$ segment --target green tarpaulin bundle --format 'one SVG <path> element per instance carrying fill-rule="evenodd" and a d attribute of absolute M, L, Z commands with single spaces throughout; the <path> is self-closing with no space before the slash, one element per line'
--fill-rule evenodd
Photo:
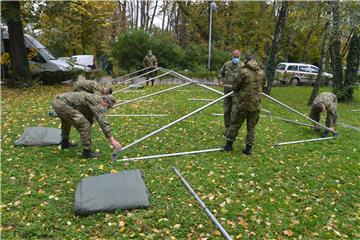
<path fill-rule="evenodd" d="M 106 174 L 98 176 L 85 178 L 78 184 L 75 195 L 74 214 L 84 216 L 94 213 L 103 212 L 110 212 L 119 209 L 145 208 L 149 207 L 149 195 L 143 179 L 143 170 L 129 170 L 116 173 Z"/>

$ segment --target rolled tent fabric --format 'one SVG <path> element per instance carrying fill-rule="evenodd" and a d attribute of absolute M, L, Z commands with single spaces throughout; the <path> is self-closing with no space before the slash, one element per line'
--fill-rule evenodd
<path fill-rule="evenodd" d="M 15 145 L 20 146 L 41 146 L 56 145 L 60 144 L 61 140 L 61 130 L 56 128 L 42 127 L 30 127 L 25 129 L 24 133 L 20 136 L 20 138 L 15 141 Z"/>
<path fill-rule="evenodd" d="M 93 177 L 89 177 L 81 180 L 77 187 L 75 195 L 75 201 L 73 210 L 76 215 L 85 216 L 95 213 L 102 212 L 110 212 L 119 209 L 124 209 L 145 208 L 149 207 L 149 194 L 143 179 L 143 170 L 129 170 L 116 173 L 111 173 Z"/>

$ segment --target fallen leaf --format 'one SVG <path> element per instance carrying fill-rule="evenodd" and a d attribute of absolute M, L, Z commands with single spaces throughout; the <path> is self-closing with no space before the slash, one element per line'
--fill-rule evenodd
<path fill-rule="evenodd" d="M 289 237 L 291 237 L 293 235 L 293 231 L 291 230 L 284 230 L 283 233 Z"/>

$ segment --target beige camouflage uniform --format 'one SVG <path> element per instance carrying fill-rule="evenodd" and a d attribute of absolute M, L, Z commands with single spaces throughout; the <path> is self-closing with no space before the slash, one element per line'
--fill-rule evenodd
<path fill-rule="evenodd" d="M 91 129 L 93 122 L 94 118 L 95 118 L 106 137 L 108 138 L 112 137 L 110 125 L 107 123 L 104 108 L 101 104 L 103 97 L 92 94 L 85 92 L 68 92 L 56 96 L 52 104 L 53 108 L 60 118 L 61 120 L 61 132 L 62 140 L 68 140 L 71 128 L 71 125 L 75 127 L 79 133 L 84 150 L 91 150 Z"/>
<path fill-rule="evenodd" d="M 247 127 L 247 134 L 245 144 L 249 145 L 253 145 L 255 138 L 255 127 L 259 120 L 259 114 L 261 107 L 261 94 L 262 90 L 266 83 L 265 73 L 262 71 L 255 60 L 251 60 L 245 64 L 245 65 L 234 80 L 233 89 L 234 89 L 233 104 L 231 116 L 231 123 L 226 136 L 227 140 L 234 142 L 243 123 L 246 119 Z"/>
<path fill-rule="evenodd" d="M 227 61 L 222 67 L 219 72 L 218 79 L 223 82 L 224 85 L 233 85 L 234 80 L 240 70 L 244 65 L 242 62 L 236 63 L 238 64 L 233 64 L 232 61 Z M 233 96 L 229 96 L 224 99 L 224 123 L 226 130 L 229 128 L 231 120 L 231 111 L 233 104 Z M 226 94 L 234 90 L 232 87 L 224 86 L 224 94 Z"/>
<path fill-rule="evenodd" d="M 316 97 L 312 105 L 313 106 L 319 103 L 323 103 L 325 107 L 327 114 L 326 120 L 325 122 L 325 126 L 330 127 L 336 124 L 338 116 L 337 111 L 337 98 L 335 94 L 330 92 L 325 92 L 323 93 L 322 93 Z M 319 111 L 318 113 L 314 113 L 316 114 L 320 114 Z M 309 114 L 312 115 L 312 114 L 313 113 Z"/>
<path fill-rule="evenodd" d="M 148 72 L 153 70 L 158 67 L 158 63 L 156 58 L 155 55 L 150 54 L 152 55 L 147 54 L 144 58 L 143 61 L 144 68 L 149 67 L 151 68 L 147 69 Z M 155 77 L 156 73 L 156 71 L 152 72 L 147 75 L 147 79 L 149 79 Z M 152 83 L 153 85 L 155 80 L 156 79 L 150 81 L 152 81 Z M 147 82 L 146 82 L 147 84 L 149 83 Z"/>
<path fill-rule="evenodd" d="M 85 92 L 92 93 L 98 95 L 103 95 L 103 86 L 97 82 L 92 80 L 85 80 L 81 79 L 83 80 L 79 80 L 74 83 L 74 92 Z"/>

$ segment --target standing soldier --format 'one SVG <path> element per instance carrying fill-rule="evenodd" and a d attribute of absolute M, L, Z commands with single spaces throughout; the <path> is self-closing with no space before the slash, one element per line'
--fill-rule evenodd
<path fill-rule="evenodd" d="M 247 134 L 245 142 L 246 147 L 242 152 L 247 155 L 252 155 L 252 147 L 255 140 L 255 127 L 259 120 L 261 97 L 262 90 L 266 83 L 265 75 L 256 61 L 254 56 L 248 55 L 244 66 L 234 80 L 233 86 L 234 94 L 233 101 L 234 99 L 231 116 L 231 123 L 226 135 L 227 140 L 226 144 L 223 148 L 224 151 L 232 151 L 234 142 L 243 123 L 246 119 L 247 129 Z"/>
<path fill-rule="evenodd" d="M 76 144 L 71 144 L 69 141 L 71 126 L 74 126 L 77 130 L 79 132 L 83 148 L 82 157 L 87 158 L 95 158 L 100 156 L 100 154 L 91 150 L 91 129 L 94 119 L 95 118 L 103 132 L 114 148 L 118 150 L 122 148 L 122 145 L 112 136 L 110 126 L 106 120 L 105 114 L 106 110 L 112 106 L 117 101 L 110 95 L 100 96 L 84 92 L 68 92 L 56 96 L 52 104 L 53 108 L 61 120 L 61 148 L 64 149 L 76 146 Z"/>
<path fill-rule="evenodd" d="M 333 126 L 335 126 L 338 117 L 337 112 L 337 98 L 335 94 L 330 92 L 324 92 L 322 93 L 316 97 L 311 107 L 310 114 L 310 118 L 318 122 L 320 121 L 320 113 L 327 111 L 327 115 L 325 123 L 325 126 L 329 128 L 334 134 L 335 132 Z M 325 130 L 321 137 L 327 137 L 329 132 Z M 318 125 L 315 125 L 315 130 L 319 132 L 320 129 Z"/>
<path fill-rule="evenodd" d="M 112 94 L 112 88 L 105 86 L 102 85 L 95 81 L 91 80 L 80 79 L 74 83 L 74 92 L 86 92 L 98 95 L 105 95 Z"/>
<path fill-rule="evenodd" d="M 155 55 L 152 54 L 152 50 L 148 50 L 148 54 L 144 57 L 143 62 L 143 64 L 145 68 L 150 67 L 148 70 L 149 71 L 151 71 L 158 67 L 158 63 L 156 58 Z M 149 78 L 155 77 L 155 73 L 156 71 L 149 73 L 146 80 L 151 79 Z M 151 80 L 152 84 L 153 85 L 154 85 L 155 79 Z M 146 82 L 146 84 L 147 86 L 149 82 Z"/>
<path fill-rule="evenodd" d="M 226 85 L 233 85 L 233 83 L 234 79 L 240 70 L 244 65 L 240 60 L 240 58 L 241 54 L 239 50 L 233 50 L 232 53 L 232 59 L 231 61 L 227 61 L 222 67 L 219 72 L 218 80 L 221 87 L 224 87 L 224 94 L 226 94 L 234 90 L 232 87 Z M 227 129 L 229 128 L 231 119 L 231 111 L 233 104 L 233 96 L 229 96 L 224 99 L 224 119 L 225 131 L 224 135 L 226 135 Z"/>

